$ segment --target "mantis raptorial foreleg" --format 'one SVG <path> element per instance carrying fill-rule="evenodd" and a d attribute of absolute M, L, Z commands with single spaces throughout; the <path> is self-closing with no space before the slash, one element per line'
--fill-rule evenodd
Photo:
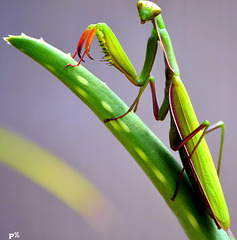
<path fill-rule="evenodd" d="M 121 118 L 127 114 L 134 109 L 136 112 L 140 98 L 148 83 L 150 83 L 152 91 L 153 107 L 154 114 L 156 119 L 157 109 L 156 96 L 154 96 L 155 92 L 154 78 L 150 75 L 154 62 L 157 50 L 158 35 L 157 34 L 154 23 L 154 18 L 160 14 L 161 9 L 155 4 L 149 14 L 144 15 L 145 19 L 141 20 L 144 22 L 150 20 L 153 22 L 153 29 L 150 37 L 147 42 L 146 55 L 143 67 L 139 76 L 137 74 L 134 68 L 129 59 L 125 53 L 116 37 L 110 28 L 104 23 L 92 24 L 88 26 L 82 35 L 73 58 L 78 54 L 80 60 L 77 65 L 68 64 L 66 68 L 70 66 L 74 67 L 79 66 L 86 54 L 89 58 L 93 59 L 89 54 L 91 42 L 95 35 L 96 35 L 100 43 L 100 45 L 104 54 L 102 61 L 107 63 L 115 67 L 120 71 L 125 74 L 129 81 L 140 88 L 139 94 L 128 111 L 121 116 L 117 116 L 113 118 L 104 120 L 107 122 Z M 85 50 L 81 55 L 83 43 L 85 42 Z M 146 5 L 152 6 L 150 2 L 147 2 Z"/>

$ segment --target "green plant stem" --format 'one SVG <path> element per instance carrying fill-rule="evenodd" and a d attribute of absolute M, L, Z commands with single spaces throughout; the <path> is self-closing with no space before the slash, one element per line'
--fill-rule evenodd
<path fill-rule="evenodd" d="M 214 222 L 204 211 L 200 202 L 196 200 L 197 198 L 185 173 L 182 179 L 180 189 L 175 201 L 170 200 L 174 192 L 177 180 L 182 168 L 167 149 L 143 122 L 132 112 L 123 118 L 104 124 L 105 119 L 121 115 L 128 109 L 125 103 L 114 94 L 106 85 L 87 70 L 81 66 L 73 68 L 69 67 L 65 70 L 65 66 L 69 63 L 73 64 L 77 63 L 68 55 L 48 44 L 42 39 L 34 39 L 23 34 L 19 36 L 11 36 L 4 39 L 9 43 L 36 61 L 52 73 L 89 107 L 103 123 L 123 145 L 143 170 L 163 197 L 167 204 L 175 215 L 180 223 L 189 239 L 229 239 L 226 232 L 222 230 L 218 230 Z"/>

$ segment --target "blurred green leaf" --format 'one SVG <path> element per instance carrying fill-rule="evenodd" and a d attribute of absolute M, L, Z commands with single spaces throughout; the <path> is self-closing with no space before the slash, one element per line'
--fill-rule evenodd
<path fill-rule="evenodd" d="M 100 228 L 109 226 L 111 221 L 113 222 L 117 221 L 120 216 L 115 208 L 107 198 L 88 180 L 84 176 L 52 154 L 42 148 L 41 147 L 17 134 L 2 127 L 0 127 L 0 162 L 11 168 L 57 197 L 59 199 L 83 217 L 87 223 L 98 233 L 102 232 Z"/>

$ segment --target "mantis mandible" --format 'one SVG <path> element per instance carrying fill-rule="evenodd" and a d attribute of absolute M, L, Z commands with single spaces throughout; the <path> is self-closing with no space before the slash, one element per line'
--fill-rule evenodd
<path fill-rule="evenodd" d="M 150 20 L 153 28 L 147 43 L 146 55 L 144 64 L 140 75 L 137 74 L 134 68 L 111 29 L 104 23 L 92 24 L 87 27 L 80 39 L 75 53 L 73 59 L 78 53 L 80 60 L 76 65 L 69 64 L 65 67 L 72 66 L 79 66 L 85 55 L 92 59 L 89 53 L 92 39 L 96 35 L 100 43 L 102 50 L 105 55 L 102 61 L 106 62 L 120 70 L 134 85 L 140 87 L 139 94 L 127 112 L 120 116 L 105 120 L 107 122 L 121 118 L 133 110 L 136 111 L 142 94 L 149 83 L 152 91 L 153 109 L 156 120 L 164 120 L 169 110 L 171 115 L 170 144 L 172 149 L 179 152 L 184 166 L 179 178 L 174 195 L 170 200 L 174 200 L 178 192 L 180 181 L 185 169 L 194 187 L 201 196 L 206 206 L 207 212 L 214 220 L 218 228 L 223 228 L 231 238 L 229 230 L 230 220 L 228 210 L 218 176 L 219 174 L 224 135 L 224 123 L 221 121 L 211 127 L 208 121 L 204 121 L 200 126 L 187 92 L 181 80 L 178 65 L 174 53 L 171 41 L 163 21 L 161 14 L 161 10 L 155 3 L 148 1 L 138 1 L 137 6 L 142 25 Z M 165 97 L 160 108 L 157 103 L 155 92 L 154 77 L 150 75 L 157 52 L 158 43 L 159 41 L 163 51 L 166 69 L 165 73 L 166 77 Z M 219 157 L 218 172 L 216 171 L 214 163 L 207 144 L 204 138 L 205 134 L 218 128 L 222 129 L 221 145 Z M 83 43 L 85 42 L 85 51 L 81 54 Z"/>

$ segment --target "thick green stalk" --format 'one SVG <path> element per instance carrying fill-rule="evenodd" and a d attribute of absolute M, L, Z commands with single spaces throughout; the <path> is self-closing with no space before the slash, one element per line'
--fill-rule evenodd
<path fill-rule="evenodd" d="M 180 190 L 174 202 L 170 200 L 174 192 L 177 180 L 182 168 L 167 149 L 143 122 L 135 114 L 131 112 L 124 118 L 104 124 L 113 134 L 119 140 L 140 166 L 161 194 L 168 205 L 178 219 L 185 232 L 189 239 L 229 239 L 226 233 L 222 230 L 218 230 L 212 219 L 206 215 L 202 208 L 202 204 L 198 202 L 188 179 L 185 174 L 182 180 Z M 83 67 L 69 68 L 65 69 L 65 66 L 69 63 L 75 64 L 75 61 L 68 55 L 48 44 L 42 39 L 38 40 L 24 35 L 19 36 L 11 36 L 4 39 L 9 43 L 36 61 L 52 73 L 89 107 L 103 123 L 105 119 L 121 115 L 125 112 L 128 108 L 106 85 Z"/>

